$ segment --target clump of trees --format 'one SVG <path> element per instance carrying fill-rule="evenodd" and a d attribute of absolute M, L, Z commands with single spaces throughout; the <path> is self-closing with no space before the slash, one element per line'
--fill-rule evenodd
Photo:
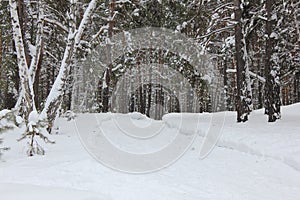
<path fill-rule="evenodd" d="M 55 0 L 8 0 L 0 3 L 0 109 L 11 109 L 24 119 L 27 129 L 22 138 L 30 138 L 32 148 L 29 155 L 42 151 L 38 145 L 33 146 L 36 137 L 48 142 L 47 134 L 51 131 L 55 118 L 63 111 L 72 110 L 74 102 L 78 100 L 71 98 L 76 91 L 76 84 L 73 76 L 82 70 L 78 64 L 99 44 L 110 46 L 109 40 L 113 35 L 126 30 L 148 26 L 163 27 L 180 32 L 195 40 L 203 50 L 203 54 L 212 54 L 212 62 L 216 64 L 222 76 L 224 88 L 226 110 L 237 110 L 237 122 L 243 122 L 247 121 L 252 110 L 264 107 L 269 122 L 274 122 L 281 117 L 280 106 L 300 102 L 299 70 L 300 66 L 300 3 L 296 0 L 251 0 L 220 0 L 216 1 L 194 0 L 168 0 L 164 1 L 152 0 L 141 1 L 137 0 L 118 1 L 114 0 L 105 1 L 97 0 Z M 95 95 L 88 97 L 96 104 L 91 111 L 105 112 L 110 111 L 111 93 L 118 76 L 111 66 L 104 66 L 104 72 Z M 206 107 L 200 111 L 211 111 L 211 97 L 205 96 L 201 103 Z M 151 99 L 151 89 L 148 85 L 139 89 L 139 96 L 148 95 Z M 83 100 L 87 101 L 88 93 L 80 94 Z M 201 89 L 208 90 L 204 84 Z M 183 68 L 188 71 L 188 66 Z"/>

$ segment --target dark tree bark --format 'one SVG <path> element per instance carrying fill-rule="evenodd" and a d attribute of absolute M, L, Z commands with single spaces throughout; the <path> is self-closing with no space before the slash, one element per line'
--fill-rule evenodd
<path fill-rule="evenodd" d="M 294 102 L 300 102 L 300 73 L 298 70 L 295 74 L 294 87 L 294 93 L 295 97 L 294 98 Z"/>
<path fill-rule="evenodd" d="M 227 64 L 227 60 L 225 56 L 222 61 L 223 69 L 223 82 L 224 86 L 225 98 L 225 105 L 227 110 L 230 110 L 230 98 L 228 93 L 229 89 L 228 91 L 229 88 L 228 83 L 229 82 L 228 80 L 227 67 L 228 69 Z"/>
<path fill-rule="evenodd" d="M 146 114 L 149 118 L 150 116 L 150 112 L 152 100 L 152 83 L 151 83 L 149 84 L 148 85 L 147 92 L 148 94 L 147 99 L 148 97 L 147 105 Z M 152 72 L 151 71 L 153 70 L 150 70 L 150 81 L 151 79 L 151 74 Z"/>
<path fill-rule="evenodd" d="M 107 44 L 108 60 L 109 66 L 106 67 L 105 76 L 105 80 L 104 78 L 105 83 L 105 87 L 103 87 L 103 91 L 102 112 L 108 112 L 109 110 L 110 89 L 111 79 L 112 69 L 111 50 L 111 43 Z M 114 22 L 113 20 L 115 5 L 115 0 L 111 0 L 110 3 L 110 18 L 108 32 L 108 36 L 111 40 L 113 33 Z"/>
<path fill-rule="evenodd" d="M 244 122 L 248 120 L 248 116 L 250 112 L 248 104 L 246 98 L 248 98 L 248 93 L 245 74 L 246 66 L 244 58 L 244 54 L 243 52 L 245 48 L 243 48 L 244 42 L 244 37 L 242 27 L 242 18 L 243 12 L 241 8 L 241 2 L 240 0 L 236 0 L 234 1 L 235 9 L 235 18 L 236 22 L 235 29 L 235 57 L 237 72 L 236 76 L 237 80 L 237 103 L 236 107 L 237 111 L 237 122 Z"/>
<path fill-rule="evenodd" d="M 0 28 L 0 88 L 2 85 L 2 31 Z M 0 90 L 0 94 L 1 96 L 1 92 Z M 1 109 L 1 104 L 0 106 Z M 0 102 L 1 103 L 1 100 Z"/>
<path fill-rule="evenodd" d="M 266 35 L 266 39 L 265 72 L 266 81 L 265 90 L 265 112 L 268 116 L 268 121 L 270 122 L 274 122 L 278 119 L 280 118 L 280 108 L 281 104 L 280 97 L 279 70 L 278 68 L 272 59 L 272 58 L 274 51 L 274 39 L 271 34 L 272 34 L 274 21 L 272 18 L 273 5 L 273 1 L 271 0 L 266 0 L 266 10 L 267 14 L 266 29 L 265 31 Z"/>
<path fill-rule="evenodd" d="M 41 97 L 39 88 L 40 82 L 40 75 L 42 67 L 43 55 L 43 49 L 42 49 L 41 53 L 40 57 L 41 56 L 38 61 L 37 69 L 36 70 L 36 74 L 34 84 L 33 88 L 34 86 L 35 100 L 35 104 L 38 110 L 39 108 L 40 110 L 40 102 L 41 102 L 43 98 Z"/>

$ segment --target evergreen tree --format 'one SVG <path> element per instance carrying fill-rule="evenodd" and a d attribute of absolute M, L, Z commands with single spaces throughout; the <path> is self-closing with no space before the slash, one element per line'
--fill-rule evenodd
<path fill-rule="evenodd" d="M 244 122 L 248 120 L 248 116 L 252 109 L 252 92 L 249 74 L 249 65 L 247 61 L 248 52 L 247 45 L 247 37 L 244 26 L 246 7 L 248 3 L 246 2 L 241 3 L 241 0 L 235 0 L 235 18 L 236 22 L 235 29 L 235 49 L 236 53 L 235 53 L 237 73 L 237 122 Z"/>
<path fill-rule="evenodd" d="M 280 68 L 278 64 L 278 57 L 274 53 L 275 44 L 274 42 L 276 33 L 273 32 L 275 23 L 277 18 L 274 12 L 274 2 L 270 0 L 266 0 L 265 9 L 266 7 L 266 19 L 267 17 L 266 26 L 266 35 L 265 70 L 266 83 L 265 88 L 265 112 L 268 116 L 268 121 L 273 122 L 281 117 L 280 110 L 281 103 L 280 96 L 280 77 L 279 79 L 280 72 Z"/>

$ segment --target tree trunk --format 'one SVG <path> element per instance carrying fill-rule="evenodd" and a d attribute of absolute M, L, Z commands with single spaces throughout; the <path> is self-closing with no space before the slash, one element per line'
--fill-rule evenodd
<path fill-rule="evenodd" d="M 34 83 L 33 87 L 34 86 L 35 102 L 36 107 L 37 105 L 37 109 L 40 109 L 40 100 L 43 99 L 40 95 L 39 92 L 40 77 L 40 73 L 42 68 L 43 53 L 41 50 L 39 60 L 38 60 L 35 76 Z"/>
<path fill-rule="evenodd" d="M 3 64 L 2 59 L 2 31 L 0 28 L 0 88 L 1 90 L 2 82 L 2 62 Z M 0 104 L 0 108 L 1 110 L 1 106 Z M 0 94 L 1 96 L 1 91 Z M 1 104 L 1 100 L 0 102 Z"/>
<path fill-rule="evenodd" d="M 50 130 L 57 115 L 62 102 L 62 98 L 70 66 L 72 62 L 72 58 L 75 54 L 81 40 L 84 31 L 91 15 L 96 6 L 96 0 L 91 0 L 86 10 L 78 28 L 75 33 L 75 31 L 72 25 L 70 29 L 68 36 L 67 43 L 64 54 L 61 64 L 58 76 L 56 78 L 48 96 L 46 100 L 45 105 L 40 115 L 39 120 L 47 123 Z M 70 19 L 71 23 L 75 21 L 75 16 L 72 10 L 70 15 Z M 74 10 L 74 6 L 70 6 L 73 8 Z"/>
<path fill-rule="evenodd" d="M 18 64 L 20 80 L 21 85 L 19 103 L 20 107 L 18 108 L 23 116 L 27 124 L 28 122 L 28 117 L 31 111 L 35 110 L 34 97 L 33 84 L 30 77 L 27 63 L 26 58 L 24 44 L 22 34 L 17 8 L 17 4 L 16 0 L 11 0 L 9 1 L 10 7 L 10 11 L 12 19 L 13 36 L 15 44 L 17 55 Z"/>
<path fill-rule="evenodd" d="M 235 9 L 235 18 L 236 22 L 235 29 L 235 57 L 237 73 L 236 75 L 237 81 L 237 100 L 236 104 L 237 114 L 237 122 L 244 122 L 248 120 L 248 116 L 251 110 L 249 106 L 251 103 L 251 91 L 249 91 L 249 87 L 246 82 L 246 75 L 245 75 L 247 68 L 246 70 L 245 57 L 244 59 L 246 48 L 244 48 L 245 42 L 246 41 L 244 37 L 245 37 L 243 33 L 242 17 L 243 11 L 241 8 L 241 2 L 240 0 L 236 0 L 234 1 Z"/>
<path fill-rule="evenodd" d="M 300 102 L 300 72 L 298 71 L 297 70 L 295 77 L 295 97 L 296 95 L 295 99 L 295 102 Z"/>
<path fill-rule="evenodd" d="M 224 101 L 226 109 L 226 110 L 230 110 L 230 98 L 228 94 L 228 87 L 229 89 L 228 82 L 227 66 L 227 60 L 225 55 L 222 60 L 223 70 L 223 79 L 224 89 L 225 103 Z"/>
<path fill-rule="evenodd" d="M 114 15 L 115 4 L 115 0 L 111 0 L 110 3 L 110 15 L 109 19 L 108 38 L 106 46 L 107 44 L 108 61 L 109 65 L 107 66 L 106 67 L 105 76 L 103 81 L 105 81 L 105 84 L 103 84 L 103 97 L 102 106 L 103 104 L 102 112 L 108 112 L 109 110 L 110 89 L 111 83 L 112 64 L 111 55 L 111 39 L 113 35 L 113 31 L 114 23 L 113 19 Z"/>
<path fill-rule="evenodd" d="M 272 60 L 274 45 L 274 39 L 271 35 L 273 30 L 273 21 L 272 17 L 273 5 L 273 1 L 271 0 L 266 0 L 266 10 L 267 14 L 266 29 L 265 31 L 266 35 L 266 44 L 265 67 L 265 75 L 266 79 L 265 92 L 265 112 L 268 116 L 268 121 L 271 122 L 275 122 L 277 118 L 278 120 L 280 117 L 280 107 L 281 103 L 280 98 L 280 93 L 279 72 L 278 68 L 276 65 Z"/>

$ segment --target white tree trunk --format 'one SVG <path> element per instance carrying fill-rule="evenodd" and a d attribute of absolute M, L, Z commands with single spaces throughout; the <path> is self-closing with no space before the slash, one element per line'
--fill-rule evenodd
<path fill-rule="evenodd" d="M 67 42 L 67 45 L 65 49 L 64 56 L 60 68 L 59 73 L 47 98 L 44 108 L 41 113 L 39 117 L 41 121 L 46 121 L 51 126 L 56 117 L 61 104 L 63 94 L 66 83 L 66 78 L 68 74 L 69 69 L 72 62 L 72 58 L 75 54 L 77 50 L 78 45 L 79 45 L 84 31 L 91 15 L 96 6 L 96 0 L 91 0 L 84 14 L 83 18 L 80 23 L 78 30 L 73 30 L 72 25 L 69 31 Z M 76 19 L 71 12 L 70 18 L 71 21 Z"/>
<path fill-rule="evenodd" d="M 43 1 L 39 1 L 38 4 L 38 12 L 37 29 L 35 46 L 32 45 L 27 42 L 28 44 L 31 48 L 31 61 L 28 72 L 27 73 L 27 77 L 31 93 L 32 99 L 34 100 L 34 91 L 33 87 L 35 79 L 36 72 L 38 64 L 41 58 L 42 51 L 43 45 L 42 47 L 43 41 L 43 36 L 44 20 Z M 26 93 L 26 90 L 25 92 L 23 87 L 21 87 L 21 89 L 18 100 L 15 106 L 15 108 L 19 109 L 26 98 L 27 91 Z M 25 49 L 24 45 L 19 47 L 23 49 L 24 54 L 25 56 Z M 35 105 L 33 102 L 33 110 L 36 110 Z M 26 69 L 28 69 L 27 62 L 26 64 Z M 26 7 L 30 7 L 29 3 Z M 33 12 L 30 9 L 29 12 Z M 19 13 L 14 13 L 17 14 Z"/>
<path fill-rule="evenodd" d="M 37 68 L 38 66 L 39 60 L 40 62 L 43 46 L 43 38 L 44 30 L 43 32 L 44 26 L 44 18 L 43 1 L 41 0 L 42 1 L 38 1 L 38 11 L 39 11 L 38 15 L 37 28 L 37 32 L 34 51 L 34 54 L 32 55 L 31 62 L 29 69 L 29 74 L 32 81 L 33 82 L 34 82 Z"/>
<path fill-rule="evenodd" d="M 34 100 L 33 81 L 32 83 L 28 69 L 28 64 L 27 66 L 25 51 L 24 46 L 19 18 L 17 8 L 17 4 L 16 0 L 9 0 L 11 19 L 12 17 L 12 22 L 13 36 L 15 44 L 17 55 L 17 61 L 19 70 L 20 82 L 21 85 L 20 96 L 19 100 L 18 100 L 16 109 L 20 110 L 23 112 L 25 120 L 28 120 L 28 117 L 31 111 L 36 110 Z"/>

